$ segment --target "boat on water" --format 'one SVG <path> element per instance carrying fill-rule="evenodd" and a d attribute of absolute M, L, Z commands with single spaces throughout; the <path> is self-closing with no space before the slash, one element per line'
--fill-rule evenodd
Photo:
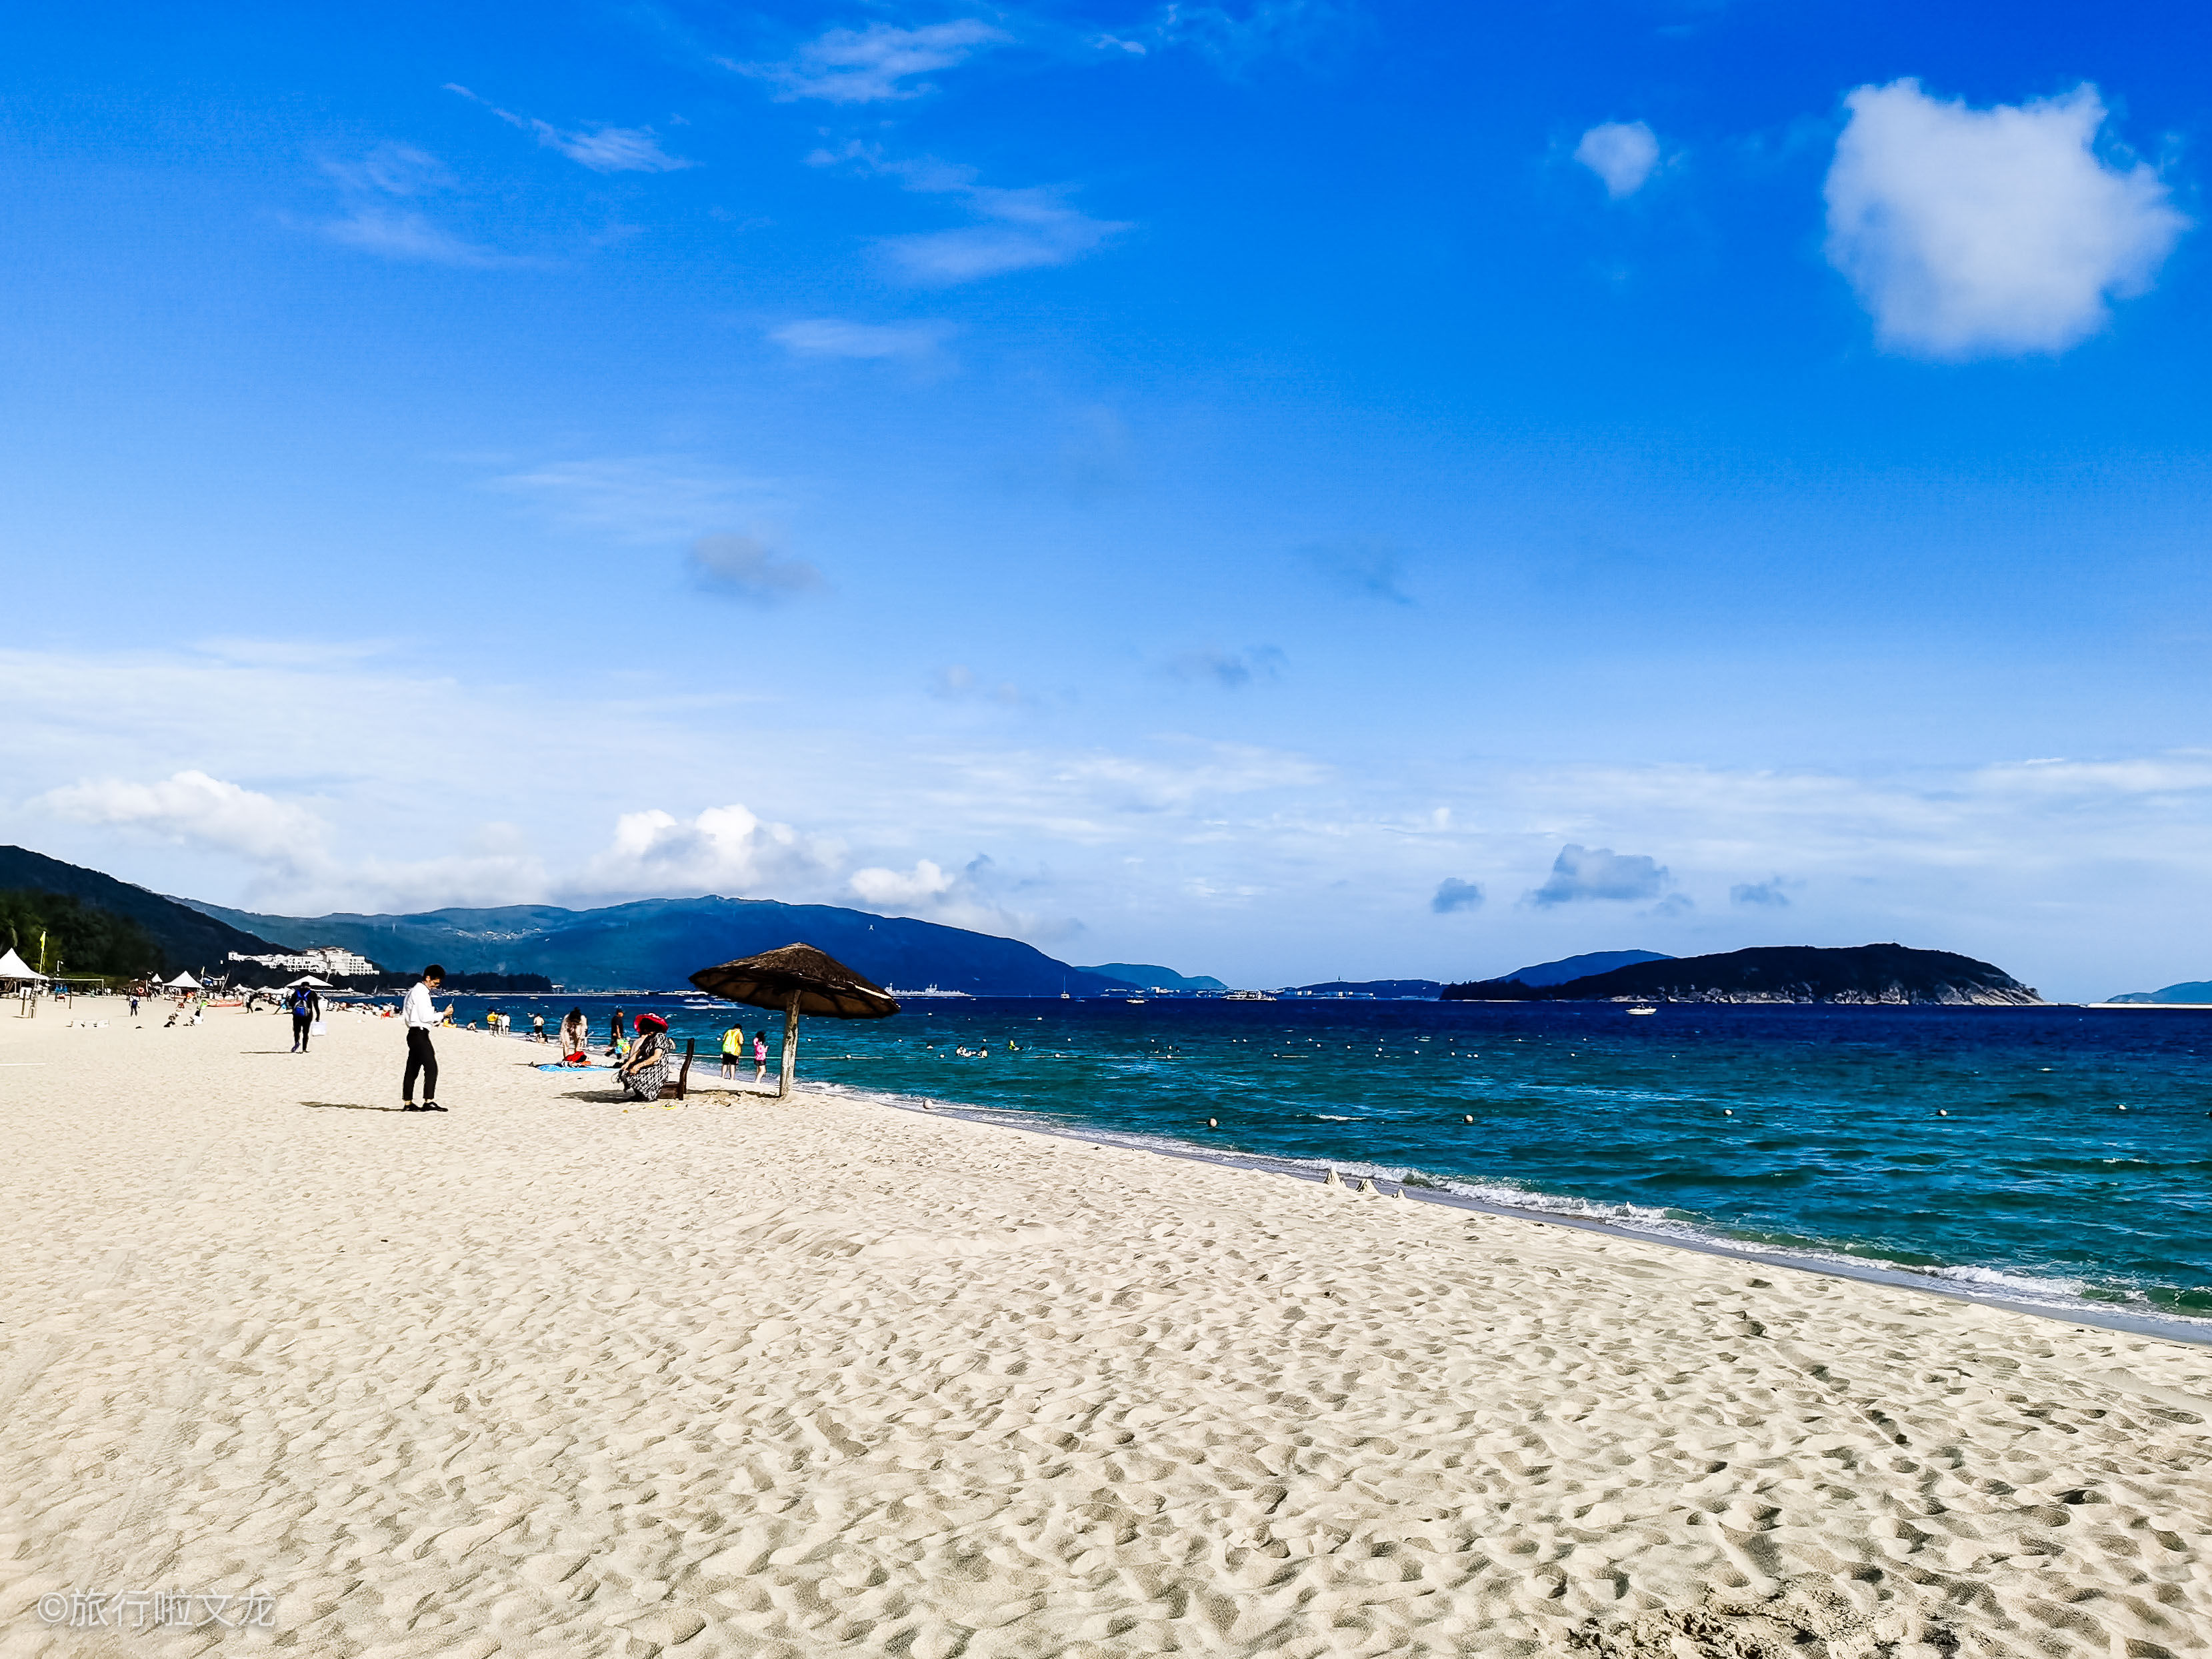
<path fill-rule="evenodd" d="M 1629 1007 L 1626 1011 L 1630 1015 L 1654 1015 L 1657 1011 L 1655 1006 L 1645 1005 L 1638 1005 Z"/>

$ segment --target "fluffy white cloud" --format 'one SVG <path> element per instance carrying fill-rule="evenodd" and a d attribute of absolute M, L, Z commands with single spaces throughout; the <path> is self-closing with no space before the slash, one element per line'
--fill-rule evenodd
<path fill-rule="evenodd" d="M 696 577 L 708 589 L 759 605 L 773 605 L 824 589 L 828 584 L 818 568 L 805 560 L 781 556 L 757 536 L 720 534 L 700 538 L 691 545 L 690 560 Z"/>
<path fill-rule="evenodd" d="M 45 792 L 32 805 L 62 817 L 85 823 L 127 827 L 174 839 L 194 841 L 260 862 L 299 867 L 319 860 L 328 831 L 328 823 L 313 811 L 196 770 L 185 770 L 161 781 L 147 783 L 111 779 L 83 781 Z"/>
<path fill-rule="evenodd" d="M 1647 180 L 1659 161 L 1659 146 L 1652 129 L 1645 122 L 1604 123 L 1585 131 L 1573 153 L 1574 159 L 1594 173 L 1604 184 L 1609 196 L 1616 200 L 1635 193 Z"/>
<path fill-rule="evenodd" d="M 842 860 L 844 849 L 832 839 L 806 837 L 787 824 L 765 822 L 740 804 L 703 810 L 688 820 L 656 808 L 620 815 L 611 844 L 588 863 L 571 885 L 579 894 L 621 896 L 721 895 L 786 897 L 794 890 L 816 890 Z"/>
<path fill-rule="evenodd" d="M 934 89 L 927 82 L 908 83 L 918 77 L 958 65 L 981 49 L 1012 40 L 1006 33 L 977 19 L 968 18 L 908 28 L 878 21 L 862 28 L 833 27 L 799 48 L 790 59 L 771 64 L 741 64 L 721 59 L 726 68 L 776 85 L 779 100 L 809 98 L 848 104 L 915 98 Z"/>
<path fill-rule="evenodd" d="M 1619 855 L 1608 848 L 1589 848 L 1571 842 L 1562 848 L 1547 880 L 1528 896 L 1531 902 L 1541 908 L 1595 900 L 1632 902 L 1657 898 L 1669 878 L 1669 872 L 1648 855 Z"/>
<path fill-rule="evenodd" d="M 866 360 L 902 359 L 920 360 L 935 356 L 951 331 L 951 325 L 935 320 L 894 324 L 868 324 L 835 319 L 815 319 L 793 322 L 769 331 L 768 337 L 797 356 Z"/>
<path fill-rule="evenodd" d="M 1456 878 L 1447 878 L 1439 884 L 1431 901 L 1431 909 L 1434 914 L 1443 915 L 1480 908 L 1486 900 L 1481 885 Z"/>
<path fill-rule="evenodd" d="M 2061 352 L 2100 329 L 2107 319 L 2107 299 L 2147 289 L 2188 221 L 2169 204 L 2167 189 L 2148 165 L 2110 162 L 2096 151 L 2106 112 L 2095 88 L 2086 84 L 2063 97 L 1982 110 L 1928 96 L 1914 79 L 1857 88 L 1844 100 L 1849 116 L 1827 177 L 1828 258 L 1859 292 L 1887 348 L 1941 358 Z"/>

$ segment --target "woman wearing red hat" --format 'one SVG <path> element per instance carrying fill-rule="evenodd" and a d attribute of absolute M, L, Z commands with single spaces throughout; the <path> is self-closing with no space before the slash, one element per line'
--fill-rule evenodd
<path fill-rule="evenodd" d="M 659 1015 L 646 1012 L 638 1016 L 635 1024 L 638 1039 L 617 1069 L 616 1083 L 638 1101 L 658 1101 L 667 1075 L 672 1044 L 667 1035 L 667 1022 Z"/>

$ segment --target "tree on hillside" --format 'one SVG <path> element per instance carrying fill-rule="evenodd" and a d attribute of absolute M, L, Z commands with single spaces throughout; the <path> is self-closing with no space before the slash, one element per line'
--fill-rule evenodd
<path fill-rule="evenodd" d="M 13 948 L 36 969 L 41 932 L 46 935 L 46 971 L 51 973 L 58 963 L 76 973 L 135 976 L 157 969 L 160 952 L 149 933 L 136 921 L 64 895 L 37 890 L 0 890 L 0 948 Z"/>

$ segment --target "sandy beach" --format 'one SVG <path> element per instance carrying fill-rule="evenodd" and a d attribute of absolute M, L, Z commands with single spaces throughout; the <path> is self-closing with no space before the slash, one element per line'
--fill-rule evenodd
<path fill-rule="evenodd" d="M 447 1116 L 399 1114 L 398 1025 L 343 1013 L 301 1058 L 279 1017 L 218 1012 L 200 1029 L 137 1029 L 116 1002 L 0 1023 L 0 1655 L 210 1652 L 219 1647 L 339 1655 L 2180 1655 L 2212 1651 L 2212 1351 L 1832 1279 L 842 1099 L 695 1097 L 679 1110 L 616 1103 L 605 1079 L 537 1072 L 548 1049 L 463 1031 L 441 1035 Z M 186 1628 L 144 1623 L 154 1590 L 197 1596 Z"/>

